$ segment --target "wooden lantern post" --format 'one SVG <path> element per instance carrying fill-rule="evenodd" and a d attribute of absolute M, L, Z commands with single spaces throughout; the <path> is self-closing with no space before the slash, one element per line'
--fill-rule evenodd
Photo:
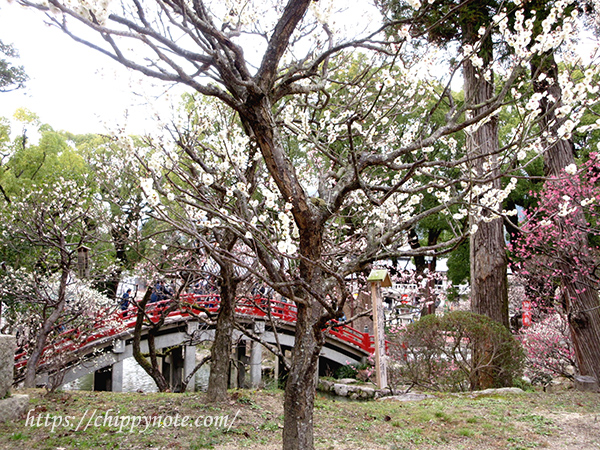
<path fill-rule="evenodd" d="M 375 351 L 375 364 L 377 385 L 379 389 L 387 388 L 387 370 L 386 366 L 384 316 L 382 293 L 381 288 L 393 286 L 387 270 L 372 270 L 367 280 L 371 285 L 372 308 Z"/>
<path fill-rule="evenodd" d="M 89 255 L 90 248 L 83 245 L 77 248 L 78 258 L 77 260 L 78 264 L 78 274 L 80 278 L 89 278 L 90 274 Z"/>

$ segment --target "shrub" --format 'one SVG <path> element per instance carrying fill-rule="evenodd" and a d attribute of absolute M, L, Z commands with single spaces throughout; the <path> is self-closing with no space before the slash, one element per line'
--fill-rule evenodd
<path fill-rule="evenodd" d="M 352 364 L 348 363 L 348 364 L 343 365 L 338 368 L 335 373 L 335 378 L 338 379 L 349 378 L 353 378 L 355 379 L 358 373 L 358 369 L 356 364 Z"/>
<path fill-rule="evenodd" d="M 399 373 L 391 374 L 392 378 L 400 378 L 408 383 L 435 390 L 452 391 L 476 390 L 482 388 L 512 385 L 514 379 L 521 375 L 523 362 L 523 352 L 519 343 L 506 328 L 485 316 L 463 311 L 454 311 L 442 317 L 427 315 L 390 339 L 390 356 L 398 363 L 389 365 Z"/>
<path fill-rule="evenodd" d="M 352 378 L 357 379 L 363 381 L 368 381 L 372 375 L 374 370 L 373 367 L 373 362 L 371 358 L 365 363 L 348 363 L 338 368 L 335 373 L 335 379 Z"/>
<path fill-rule="evenodd" d="M 573 379 L 573 367 L 575 367 L 575 356 L 566 318 L 557 313 L 555 313 L 532 325 L 521 330 L 520 340 L 525 352 L 526 361 L 525 374 L 533 384 L 547 384 L 553 377 L 562 376 Z"/>

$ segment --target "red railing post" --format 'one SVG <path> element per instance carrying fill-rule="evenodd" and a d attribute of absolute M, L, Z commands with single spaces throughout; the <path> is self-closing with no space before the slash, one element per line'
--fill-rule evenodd
<path fill-rule="evenodd" d="M 366 351 L 370 353 L 371 347 L 371 336 L 367 333 L 362 333 L 363 337 L 362 342 L 362 348 Z"/>

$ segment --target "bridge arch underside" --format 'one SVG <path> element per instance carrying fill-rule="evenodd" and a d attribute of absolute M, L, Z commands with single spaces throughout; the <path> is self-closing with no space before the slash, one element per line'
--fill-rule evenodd
<path fill-rule="evenodd" d="M 60 374 L 62 384 L 71 382 L 83 376 L 120 363 L 126 359 L 133 357 L 133 330 L 128 330 L 120 334 L 107 338 L 79 350 L 73 361 Z M 155 346 L 157 350 L 181 347 L 194 346 L 203 342 L 214 340 L 215 330 L 195 321 L 187 321 L 167 323 L 155 337 Z M 321 352 L 319 363 L 319 376 L 332 376 L 340 365 L 362 363 L 368 357 L 368 353 L 333 336 L 329 335 Z M 264 342 L 275 345 L 279 343 L 283 351 L 291 351 L 294 346 L 294 327 L 285 323 L 277 326 L 277 333 L 269 326 L 263 326 L 264 322 L 246 321 L 248 328 L 255 332 L 260 329 L 260 335 Z M 44 373 L 42 366 L 37 380 L 39 385 L 46 385 L 48 378 L 48 373 Z M 148 353 L 147 335 L 145 330 L 141 342 L 141 349 L 143 353 Z M 233 339 L 234 341 L 250 339 L 239 331 L 235 329 Z"/>

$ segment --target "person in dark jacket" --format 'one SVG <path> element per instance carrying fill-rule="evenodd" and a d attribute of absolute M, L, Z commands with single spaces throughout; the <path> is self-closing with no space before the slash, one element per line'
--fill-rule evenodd
<path fill-rule="evenodd" d="M 126 290 L 126 291 L 123 295 L 120 302 L 120 309 L 123 311 L 127 310 L 129 306 L 131 293 L 131 288 L 130 288 Z"/>

